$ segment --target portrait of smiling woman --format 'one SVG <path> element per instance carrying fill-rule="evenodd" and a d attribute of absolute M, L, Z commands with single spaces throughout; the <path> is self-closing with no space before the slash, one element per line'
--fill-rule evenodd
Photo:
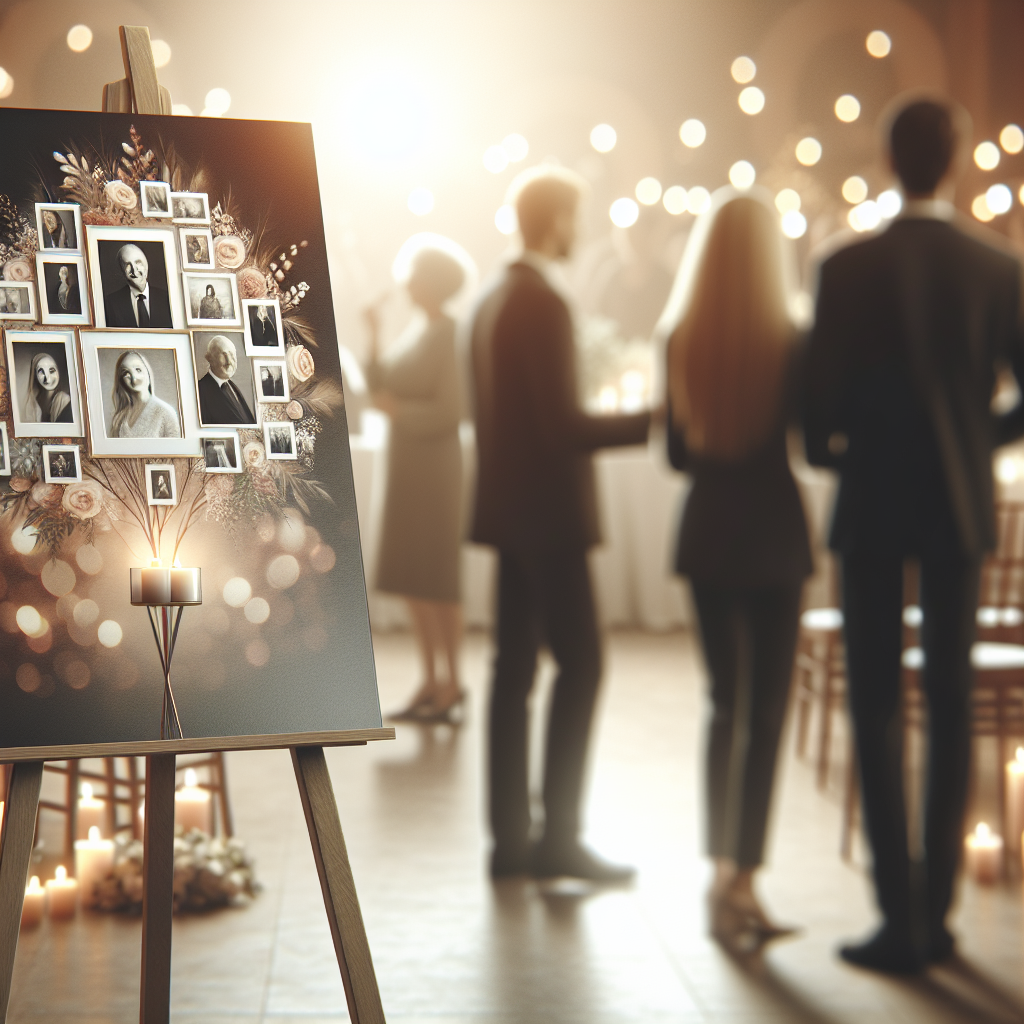
<path fill-rule="evenodd" d="M 127 438 L 171 438 L 182 436 L 178 415 L 174 408 L 153 393 L 153 370 L 145 355 L 136 349 L 120 353 L 114 368 L 114 379 L 111 397 L 113 410 L 108 436 Z"/>
<path fill-rule="evenodd" d="M 26 422 L 53 423 L 71 423 L 73 419 L 70 395 L 55 357 L 49 351 L 40 351 L 33 356 L 30 366 L 30 373 L 23 410 L 23 417 Z"/>

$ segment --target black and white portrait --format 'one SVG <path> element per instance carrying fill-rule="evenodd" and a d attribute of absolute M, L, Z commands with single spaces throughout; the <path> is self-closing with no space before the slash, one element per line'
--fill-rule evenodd
<path fill-rule="evenodd" d="M 84 325 L 90 323 L 88 297 L 85 287 L 85 264 L 82 255 L 38 252 L 36 256 L 37 279 L 41 306 L 41 322 L 45 324 L 67 324 Z"/>
<path fill-rule="evenodd" d="M 214 269 L 213 241 L 211 232 L 209 228 L 181 228 L 179 234 L 182 268 L 189 270 Z"/>
<path fill-rule="evenodd" d="M 182 438 L 180 405 L 174 352 L 167 348 L 126 347 L 104 347 L 98 353 L 101 392 L 104 397 L 103 425 L 108 438 Z"/>
<path fill-rule="evenodd" d="M 240 473 L 242 469 L 237 432 L 226 432 L 217 434 L 207 434 L 202 437 L 203 455 L 206 473 Z"/>
<path fill-rule="evenodd" d="M 265 450 L 267 459 L 290 460 L 297 460 L 297 447 L 294 423 L 288 421 L 282 422 L 264 422 L 264 428 Z"/>
<path fill-rule="evenodd" d="M 155 181 L 140 181 L 141 209 L 143 216 L 148 218 L 167 219 L 172 218 L 170 189 L 168 183 Z"/>
<path fill-rule="evenodd" d="M 253 363 L 253 370 L 259 402 L 268 403 L 287 403 L 290 399 L 286 360 L 267 360 L 255 359 Z"/>
<path fill-rule="evenodd" d="M 37 317 L 34 286 L 31 282 L 7 282 L 0 280 L 0 320 L 35 321 Z"/>
<path fill-rule="evenodd" d="M 37 203 L 35 207 L 36 211 L 36 223 L 40 250 L 47 251 L 52 250 L 81 251 L 81 216 L 80 207 L 76 204 L 46 203 Z"/>
<path fill-rule="evenodd" d="M 152 506 L 166 505 L 171 506 L 177 504 L 177 495 L 175 471 L 173 464 L 146 464 L 145 469 L 147 500 L 148 504 Z"/>
<path fill-rule="evenodd" d="M 285 351 L 283 327 L 278 299 L 243 300 L 243 319 L 247 354 L 260 356 L 283 355 Z"/>
<path fill-rule="evenodd" d="M 171 203 L 173 222 L 180 224 L 210 224 L 209 203 L 207 193 L 171 192 Z"/>
<path fill-rule="evenodd" d="M 0 476 L 7 476 L 11 475 L 10 453 L 7 426 L 6 422 L 0 421 Z"/>
<path fill-rule="evenodd" d="M 183 273 L 187 323 L 191 326 L 241 326 L 238 294 L 235 275 L 227 273 L 213 273 L 209 274 Z"/>
<path fill-rule="evenodd" d="M 200 423 L 203 427 L 218 426 L 256 426 L 256 399 L 250 362 L 245 356 L 242 331 L 193 331 L 192 340 Z"/>
<path fill-rule="evenodd" d="M 6 331 L 6 348 L 15 436 L 82 436 L 82 423 L 77 371 L 74 349 L 73 332 Z"/>
<path fill-rule="evenodd" d="M 80 454 L 78 445 L 42 445 L 42 456 L 45 482 L 65 484 L 82 481 Z"/>

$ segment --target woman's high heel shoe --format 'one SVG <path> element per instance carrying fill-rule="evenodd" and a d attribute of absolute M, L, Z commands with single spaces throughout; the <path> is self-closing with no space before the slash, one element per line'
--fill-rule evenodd
<path fill-rule="evenodd" d="M 467 691 L 460 689 L 448 700 L 435 697 L 424 703 L 411 720 L 426 724 L 460 724 L 464 716 L 464 707 L 467 697 Z"/>
<path fill-rule="evenodd" d="M 759 947 L 771 941 L 795 935 L 801 930 L 797 927 L 781 925 L 771 920 L 756 899 L 737 898 L 736 893 L 726 893 L 724 899 L 733 912 L 743 920 L 743 929 L 755 937 Z"/>

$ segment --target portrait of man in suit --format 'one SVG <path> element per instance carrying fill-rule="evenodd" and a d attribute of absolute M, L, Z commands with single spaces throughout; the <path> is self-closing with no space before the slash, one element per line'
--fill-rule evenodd
<path fill-rule="evenodd" d="M 233 379 L 239 366 L 238 354 L 234 341 L 221 334 L 215 334 L 209 339 L 204 356 L 209 369 L 198 381 L 200 420 L 203 426 L 235 425 L 252 426 L 257 423 L 249 398 Z"/>
<path fill-rule="evenodd" d="M 149 259 L 141 247 L 133 243 L 126 243 L 117 250 L 116 263 L 121 275 L 114 271 L 114 281 L 104 281 L 103 299 L 107 327 L 136 328 L 169 328 L 173 327 L 169 298 L 166 286 L 155 280 L 151 280 Z"/>

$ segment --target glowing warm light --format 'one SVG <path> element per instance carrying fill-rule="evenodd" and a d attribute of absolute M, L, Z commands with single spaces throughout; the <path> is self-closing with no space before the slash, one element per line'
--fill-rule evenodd
<path fill-rule="evenodd" d="M 858 100 L 853 96 L 849 94 L 844 94 L 837 99 L 834 108 L 836 117 L 843 122 L 850 123 L 857 120 L 860 115 L 861 110 L 861 106 Z"/>
<path fill-rule="evenodd" d="M 821 159 L 822 153 L 822 147 L 819 141 L 812 137 L 807 137 L 799 141 L 795 149 L 795 154 L 799 163 L 805 166 L 813 166 Z"/>
<path fill-rule="evenodd" d="M 764 108 L 765 102 L 764 93 L 758 88 L 754 86 L 748 86 L 741 91 L 738 98 L 738 103 L 742 111 L 749 115 L 756 115 Z"/>
<path fill-rule="evenodd" d="M 877 204 L 871 200 L 866 200 L 853 208 L 848 215 L 848 222 L 855 231 L 861 232 L 873 230 L 880 224 L 881 218 Z"/>
<path fill-rule="evenodd" d="M 705 188 L 698 186 L 689 190 L 687 194 L 687 208 L 689 212 L 695 215 L 699 215 L 708 211 L 711 205 L 711 197 L 709 191 Z"/>
<path fill-rule="evenodd" d="M 195 789 L 198 784 L 198 776 L 196 771 L 190 767 L 185 770 L 184 782 L 186 788 Z"/>
<path fill-rule="evenodd" d="M 404 161 L 414 156 L 430 139 L 433 126 L 432 112 L 422 83 L 414 78 L 406 68 L 387 62 L 378 66 L 355 86 L 348 97 L 345 121 L 352 140 L 365 155 L 375 161 Z"/>
<path fill-rule="evenodd" d="M 893 189 L 889 189 L 880 193 L 876 200 L 881 217 L 885 219 L 890 219 L 898 215 L 902 208 L 902 198 L 899 192 Z"/>
<path fill-rule="evenodd" d="M 876 58 L 884 58 L 891 52 L 891 39 L 884 31 L 876 30 L 869 33 L 866 39 L 866 48 L 869 54 Z"/>
<path fill-rule="evenodd" d="M 264 598 L 258 597 L 254 597 L 245 605 L 244 614 L 247 620 L 255 624 L 261 624 L 269 619 L 270 609 L 269 603 Z"/>
<path fill-rule="evenodd" d="M 794 189 L 788 188 L 784 188 L 775 196 L 775 205 L 781 215 L 791 211 L 799 211 L 801 207 L 801 199 L 798 193 Z"/>
<path fill-rule="evenodd" d="M 276 589 L 287 589 L 299 580 L 300 572 L 300 567 L 296 558 L 288 553 L 276 557 L 268 564 L 266 575 L 269 584 Z"/>
<path fill-rule="evenodd" d="M 188 104 L 180 103 L 172 103 L 172 114 L 178 116 L 192 116 L 193 112 L 191 108 Z"/>
<path fill-rule="evenodd" d="M 1019 469 L 1018 460 L 1012 456 L 1005 456 L 997 461 L 996 473 L 997 479 L 1004 484 L 1012 484 L 1017 480 L 1020 474 Z M 1018 747 L 1018 751 L 1022 749 Z"/>
<path fill-rule="evenodd" d="M 99 606 L 94 600 L 86 598 L 77 603 L 74 608 L 72 616 L 76 624 L 84 628 L 95 622 L 99 615 Z"/>
<path fill-rule="evenodd" d="M 614 128 L 607 124 L 602 123 L 594 127 L 590 134 L 590 142 L 594 149 L 601 153 L 609 152 L 615 147 L 617 140 L 617 134 Z"/>
<path fill-rule="evenodd" d="M 665 192 L 662 201 L 667 212 L 673 215 L 679 215 L 687 211 L 687 194 L 686 189 L 679 185 L 675 185 L 668 188 Z"/>
<path fill-rule="evenodd" d="M 517 217 L 515 209 L 511 204 L 504 204 L 495 212 L 494 222 L 497 229 L 502 235 L 512 235 L 517 229 Z"/>
<path fill-rule="evenodd" d="M 410 211 L 418 216 L 424 216 L 430 213 L 434 207 L 434 197 L 432 192 L 428 189 L 424 187 L 417 187 L 410 192 L 407 200 L 407 204 Z"/>
<path fill-rule="evenodd" d="M 205 105 L 204 114 L 210 116 L 221 116 L 227 113 L 231 105 L 231 97 L 227 90 L 219 87 L 210 90 L 205 97 Z"/>
<path fill-rule="evenodd" d="M 706 129 L 703 123 L 699 119 L 692 118 L 684 121 L 680 128 L 679 135 L 682 142 L 689 148 L 696 148 L 702 145 L 706 138 Z"/>
<path fill-rule="evenodd" d="M 637 220 L 639 216 L 639 207 L 633 199 L 623 196 L 612 203 L 609 212 L 610 218 L 617 227 L 624 228 L 632 226 Z"/>
<path fill-rule="evenodd" d="M 1022 205 L 1024 205 L 1024 185 L 1022 185 L 1018 193 L 1018 198 Z"/>
<path fill-rule="evenodd" d="M 731 66 L 731 74 L 734 80 L 740 84 L 746 84 L 752 81 L 756 74 L 756 66 L 753 60 L 746 56 L 742 56 L 735 59 Z"/>
<path fill-rule="evenodd" d="M 1000 152 L 998 147 L 992 141 L 984 141 L 975 148 L 973 156 L 976 164 L 982 171 L 989 171 L 995 169 L 998 165 L 1000 161 Z"/>
<path fill-rule="evenodd" d="M 29 555 L 34 551 L 37 539 L 37 529 L 33 526 L 22 526 L 21 528 L 14 530 L 11 536 L 11 541 L 12 545 L 17 552 L 24 555 Z"/>
<path fill-rule="evenodd" d="M 232 607 L 243 607 L 252 596 L 252 589 L 250 584 L 246 579 L 239 577 L 233 577 L 227 581 L 223 589 L 223 596 L 225 603 Z"/>
<path fill-rule="evenodd" d="M 93 34 L 91 29 L 87 26 L 83 24 L 76 24 L 68 31 L 66 39 L 68 47 L 74 52 L 83 52 L 88 49 L 93 40 Z"/>
<path fill-rule="evenodd" d="M 123 638 L 123 632 L 121 627 L 115 620 L 104 620 L 97 629 L 97 638 L 102 645 L 108 648 L 112 648 L 118 646 L 121 642 Z"/>
<path fill-rule="evenodd" d="M 659 181 L 653 177 L 645 177 L 637 184 L 635 192 L 637 200 L 642 204 L 650 206 L 656 204 L 662 196 L 662 187 Z"/>
<path fill-rule="evenodd" d="M 171 60 L 172 53 L 170 45 L 164 40 L 160 39 L 151 40 L 151 47 L 154 59 L 154 63 L 157 68 L 165 67 Z M 210 107 L 208 101 L 206 106 Z"/>
<path fill-rule="evenodd" d="M 13 91 L 14 87 L 14 79 L 6 70 L 0 67 L 0 100 L 9 97 Z"/>
<path fill-rule="evenodd" d="M 867 198 L 868 192 L 868 186 L 864 179 L 858 176 L 851 176 L 845 180 L 842 186 L 842 194 L 845 200 L 850 203 L 855 205 L 861 203 Z"/>
<path fill-rule="evenodd" d="M 529 149 L 529 144 L 525 137 L 518 133 L 514 133 L 507 136 L 503 141 L 501 146 L 510 162 L 520 162 L 528 155 Z"/>
<path fill-rule="evenodd" d="M 485 168 L 492 173 L 499 173 L 506 169 L 510 160 L 502 146 L 491 146 L 485 152 L 483 156 L 483 163 Z"/>
<path fill-rule="evenodd" d="M 796 209 L 790 209 L 783 214 L 781 220 L 781 227 L 784 235 L 789 238 L 794 239 L 800 238 L 805 234 L 807 227 L 807 222 L 805 216 Z"/>
<path fill-rule="evenodd" d="M 1000 144 L 1005 151 L 1010 154 L 1016 154 L 1024 150 L 1024 132 L 1017 124 L 1009 124 L 1002 129 L 999 138 Z"/>
<path fill-rule="evenodd" d="M 995 184 L 988 189 L 986 193 L 986 200 L 988 207 L 994 215 L 999 215 L 1007 213 L 1012 206 L 1013 200 L 1013 195 L 1009 188 L 1004 184 Z"/>
<path fill-rule="evenodd" d="M 46 624 L 36 608 L 30 605 L 25 605 L 18 608 L 16 615 L 16 622 L 21 631 L 31 637 L 37 637 L 45 632 Z"/>
<path fill-rule="evenodd" d="M 729 180 L 734 187 L 740 190 L 745 190 L 750 188 L 754 183 L 756 179 L 756 171 L 752 164 L 748 161 L 744 160 L 736 161 L 730 168 L 729 173 Z"/>
<path fill-rule="evenodd" d="M 974 217 L 980 221 L 985 222 L 991 221 L 995 215 L 993 211 L 989 208 L 986 194 L 981 194 L 972 201 L 971 211 Z"/>
<path fill-rule="evenodd" d="M 599 389 L 597 402 L 599 410 L 603 412 L 615 412 L 618 407 L 618 393 L 616 388 L 612 385 L 605 385 Z"/>

